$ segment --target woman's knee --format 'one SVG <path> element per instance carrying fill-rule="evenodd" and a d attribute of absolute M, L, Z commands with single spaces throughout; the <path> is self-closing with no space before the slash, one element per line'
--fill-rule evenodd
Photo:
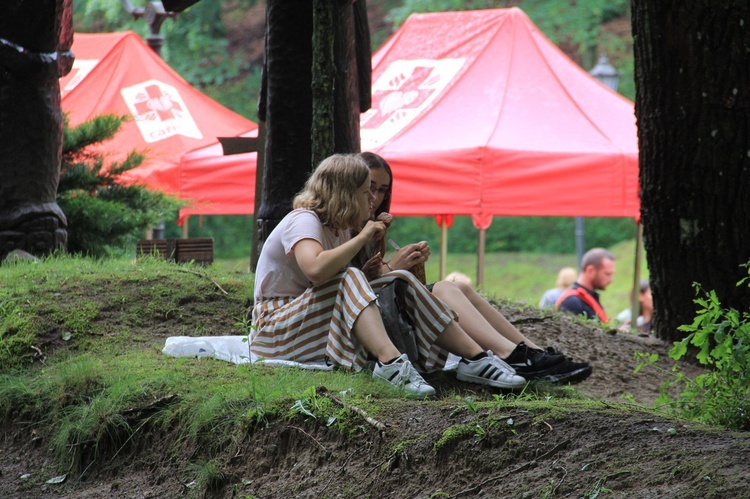
<path fill-rule="evenodd" d="M 350 267 L 345 269 L 341 275 L 343 280 L 354 281 L 358 283 L 358 287 L 360 287 L 367 290 L 372 291 L 372 288 L 366 275 L 363 271 L 354 267 Z"/>
<path fill-rule="evenodd" d="M 354 267 L 348 267 L 343 272 L 344 276 L 354 277 L 359 279 L 363 278 L 367 281 L 367 277 L 361 269 Z"/>
<path fill-rule="evenodd" d="M 472 287 L 468 284 L 464 282 L 457 281 L 453 281 L 455 282 L 452 282 L 461 293 L 467 296 L 469 296 L 476 293 Z"/>
<path fill-rule="evenodd" d="M 442 296 L 454 294 L 461 292 L 456 282 L 448 281 L 439 281 L 434 284 L 433 289 L 433 293 L 439 296 L 444 295 Z"/>

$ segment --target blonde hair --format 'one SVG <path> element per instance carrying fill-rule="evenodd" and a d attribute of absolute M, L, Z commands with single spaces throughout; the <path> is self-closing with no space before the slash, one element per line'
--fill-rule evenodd
<path fill-rule="evenodd" d="M 370 171 L 364 160 L 356 154 L 334 154 L 321 162 L 308 179 L 302 191 L 293 200 L 293 209 L 305 208 L 316 212 L 322 224 L 336 230 L 357 229 L 361 228 L 362 223 L 359 203 L 357 197 L 357 190 L 367 181 Z"/>
<path fill-rule="evenodd" d="M 563 289 L 566 289 L 572 285 L 575 281 L 577 277 L 577 273 L 575 269 L 571 267 L 564 267 L 559 271 L 556 283 L 556 287 Z"/>
<path fill-rule="evenodd" d="M 453 271 L 446 276 L 444 280 L 451 282 L 461 282 L 467 284 L 471 286 L 472 284 L 472 279 L 467 275 L 459 271 Z"/>

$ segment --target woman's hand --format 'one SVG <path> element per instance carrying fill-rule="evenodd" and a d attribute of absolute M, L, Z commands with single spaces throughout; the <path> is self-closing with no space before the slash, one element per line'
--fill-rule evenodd
<path fill-rule="evenodd" d="M 386 230 L 386 226 L 382 221 L 378 221 L 368 220 L 363 228 L 359 233 L 357 237 L 361 237 L 364 241 L 363 245 L 368 243 L 373 240 L 378 240 L 383 238 L 385 234 Z"/>
<path fill-rule="evenodd" d="M 422 242 L 407 245 L 398 250 L 390 261 L 389 264 L 391 268 L 396 269 L 409 270 L 415 265 L 426 262 L 430 254 L 429 246 L 426 241 L 420 241 Z"/>
<path fill-rule="evenodd" d="M 428 259 L 430 255 L 430 248 L 427 242 L 426 241 L 422 241 L 418 243 L 417 242 L 417 247 L 421 254 L 422 258 L 422 262 L 426 262 Z"/>
<path fill-rule="evenodd" d="M 369 280 L 373 280 L 381 276 L 382 266 L 384 265 L 381 253 L 377 253 L 376 255 L 371 258 L 363 265 L 361 269 Z"/>
<path fill-rule="evenodd" d="M 368 221 L 362 231 L 354 237 L 340 245 L 325 251 L 320 242 L 313 239 L 303 239 L 296 243 L 293 249 L 295 258 L 301 270 L 312 283 L 317 284 L 331 278 L 336 274 L 342 271 L 352 260 L 362 247 L 375 238 L 382 238 L 385 233 L 385 226 L 382 222 Z"/>

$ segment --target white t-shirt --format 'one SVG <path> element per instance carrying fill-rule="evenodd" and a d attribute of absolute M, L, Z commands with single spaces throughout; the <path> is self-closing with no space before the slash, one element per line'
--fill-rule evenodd
<path fill-rule="evenodd" d="M 313 285 L 301 270 L 294 256 L 293 248 L 300 241 L 304 239 L 312 239 L 320 243 L 325 251 L 341 245 L 350 239 L 350 234 L 348 230 L 338 230 L 338 237 L 332 229 L 322 225 L 317 215 L 314 211 L 306 209 L 296 209 L 286 215 L 265 241 L 256 267 L 254 296 L 255 300 L 282 297 L 297 297 Z"/>

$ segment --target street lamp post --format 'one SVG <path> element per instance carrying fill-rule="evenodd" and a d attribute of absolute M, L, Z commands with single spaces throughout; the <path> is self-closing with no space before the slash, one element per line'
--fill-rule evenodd
<path fill-rule="evenodd" d="M 610 63 L 605 54 L 602 54 L 597 63 L 589 72 L 590 75 L 612 90 L 617 91 L 620 76 L 618 71 Z"/>
<path fill-rule="evenodd" d="M 130 0 L 120 0 L 124 10 L 136 20 L 142 18 L 148 23 L 150 32 L 146 39 L 148 46 L 160 57 L 162 57 L 162 48 L 165 43 L 165 37 L 159 32 L 164 21 L 168 17 L 175 18 L 177 13 L 198 2 L 200 0 L 164 0 L 162 1 L 150 0 L 145 3 L 145 7 L 138 7 L 133 5 Z M 164 223 L 161 223 L 150 230 L 146 237 L 148 239 L 161 239 L 164 235 Z M 185 222 L 185 232 L 187 228 L 187 222 Z"/>
<path fill-rule="evenodd" d="M 602 54 L 597 63 L 589 72 L 590 75 L 612 90 L 616 92 L 619 82 L 619 72 L 610 63 L 606 56 Z M 575 230 L 576 244 L 577 260 L 579 268 L 583 257 L 585 245 L 584 240 L 584 219 L 581 215 L 575 218 Z"/>
<path fill-rule="evenodd" d="M 146 2 L 145 7 L 139 7 L 133 6 L 130 0 L 121 0 L 124 9 L 135 19 L 143 17 L 149 26 L 150 33 L 146 38 L 147 44 L 161 57 L 161 49 L 165 42 L 165 37 L 160 34 L 160 29 L 163 22 L 167 17 L 174 17 L 174 12 L 168 12 L 161 1 L 150 1 Z"/>

